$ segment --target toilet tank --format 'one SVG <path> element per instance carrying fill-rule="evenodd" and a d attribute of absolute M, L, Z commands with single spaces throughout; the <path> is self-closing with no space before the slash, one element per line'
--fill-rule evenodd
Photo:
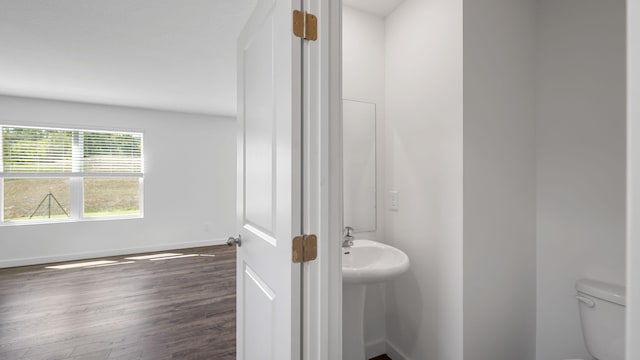
<path fill-rule="evenodd" d="M 584 338 L 588 352 L 598 360 L 624 360 L 625 342 L 625 319 L 626 291 L 623 286 L 616 285 L 589 279 L 584 279 L 576 281 L 577 296 Z"/>

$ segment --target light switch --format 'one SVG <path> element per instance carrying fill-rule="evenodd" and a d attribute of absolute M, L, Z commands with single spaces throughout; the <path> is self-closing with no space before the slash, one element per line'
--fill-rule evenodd
<path fill-rule="evenodd" d="M 390 191 L 389 190 L 390 198 L 389 204 L 390 202 L 390 208 L 388 208 L 392 211 L 398 211 L 399 209 L 399 192 L 394 190 Z"/>

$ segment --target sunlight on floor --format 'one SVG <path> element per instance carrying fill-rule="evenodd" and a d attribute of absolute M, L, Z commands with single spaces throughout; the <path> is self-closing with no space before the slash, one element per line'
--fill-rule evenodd
<path fill-rule="evenodd" d="M 106 264 L 96 265 L 90 266 L 86 266 L 92 268 L 100 267 L 104 267 L 118 265 L 122 265 L 134 263 L 134 261 L 127 261 L 123 262 L 118 262 Z"/>
<path fill-rule="evenodd" d="M 52 269 L 68 269 L 81 267 L 85 267 L 99 265 L 103 265 L 108 264 L 117 263 L 117 261 L 102 260 L 100 261 L 95 261 L 83 262 L 75 263 L 60 265 L 49 266 L 45 268 Z"/>
<path fill-rule="evenodd" d="M 130 257 L 124 258 L 127 260 L 144 260 L 157 258 L 166 257 L 176 256 L 183 255 L 180 253 L 162 253 L 158 254 L 146 255 Z"/>
<path fill-rule="evenodd" d="M 155 258 L 150 259 L 148 260 L 154 261 L 161 260 L 176 259 L 180 258 L 195 257 L 200 255 L 198 254 L 184 254 L 186 255 L 181 255 L 165 257 Z"/>
<path fill-rule="evenodd" d="M 146 255 L 123 258 L 128 261 L 105 260 L 95 261 L 87 261 L 60 265 L 46 266 L 45 269 L 56 269 L 58 270 L 80 268 L 92 268 L 109 266 L 131 264 L 136 262 L 132 260 L 147 260 L 152 261 L 177 259 L 193 257 L 215 257 L 215 254 L 193 254 L 171 253 L 162 253 L 158 254 Z"/>

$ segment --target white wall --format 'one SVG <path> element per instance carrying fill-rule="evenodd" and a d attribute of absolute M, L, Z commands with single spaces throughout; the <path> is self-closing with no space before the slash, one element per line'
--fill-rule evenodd
<path fill-rule="evenodd" d="M 36 225 L 0 226 L 0 266 L 11 266 L 156 249 L 166 249 L 205 245 L 225 238 L 234 232 L 235 222 L 235 121 L 231 118 L 168 112 L 4 96 L 0 96 L 0 122 L 17 125 L 74 126 L 90 129 L 128 129 L 144 132 L 145 157 L 144 204 L 144 219 L 97 221 Z"/>
<path fill-rule="evenodd" d="M 535 169 L 534 64 L 535 0 L 465 0 L 464 6 L 464 272 L 464 358 L 471 360 L 535 360 L 536 304 Z"/>
<path fill-rule="evenodd" d="M 343 68 L 343 98 L 376 104 L 376 131 L 377 171 L 378 175 L 377 184 L 378 189 L 382 186 L 384 139 L 385 109 L 385 78 L 384 74 L 385 64 L 385 28 L 384 19 L 347 6 L 343 6 L 343 27 L 342 46 Z M 376 232 L 358 234 L 358 236 L 373 239 L 379 238 L 384 224 L 382 215 L 379 210 L 376 221 L 377 227 Z M 381 203 L 384 199 L 378 190 L 378 211 L 381 207 Z"/>
<path fill-rule="evenodd" d="M 539 0 L 538 16 L 536 111 L 537 169 L 537 360 L 576 358 L 589 359 L 582 336 L 574 286 L 576 279 L 587 277 L 620 284 L 625 282 L 625 0 Z"/>
<path fill-rule="evenodd" d="M 390 346 L 387 352 L 393 359 L 402 359 L 401 355 L 414 360 L 459 360 L 463 358 L 462 341 L 463 332 L 462 311 L 462 151 L 463 109 L 462 76 L 462 0 L 405 0 L 386 20 L 386 120 L 385 194 L 390 190 L 399 190 L 399 211 L 391 213 L 385 203 L 385 240 L 407 253 L 412 261 L 408 272 L 387 285 L 387 336 Z"/>
<path fill-rule="evenodd" d="M 628 0 L 627 5 L 627 47 L 628 91 L 627 96 L 628 104 L 628 146 L 627 150 L 628 162 L 628 181 L 627 185 L 628 191 L 627 198 L 628 204 L 627 227 L 628 231 L 627 240 L 627 355 L 627 360 L 632 360 L 640 358 L 640 342 L 635 340 L 640 338 L 640 204 L 640 192 L 638 187 L 640 183 L 640 102 L 636 101 L 640 96 L 640 0 Z"/>
<path fill-rule="evenodd" d="M 384 74 L 385 54 L 385 29 L 384 20 L 380 17 L 357 10 L 347 6 L 343 6 L 342 52 L 343 62 L 343 98 L 352 100 L 363 101 L 376 104 L 376 129 L 377 203 L 377 227 L 375 232 L 355 234 L 356 238 L 364 238 L 385 241 L 381 236 L 384 224 L 382 211 L 384 198 L 382 189 L 384 169 L 383 165 L 385 110 L 385 78 Z M 384 353 L 385 328 L 384 307 L 384 285 L 369 285 L 367 289 L 367 296 L 365 304 L 365 344 L 367 344 L 367 355 L 371 357 Z"/>

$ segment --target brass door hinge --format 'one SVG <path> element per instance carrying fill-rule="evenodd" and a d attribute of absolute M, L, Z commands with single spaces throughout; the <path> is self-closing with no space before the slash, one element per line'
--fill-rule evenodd
<path fill-rule="evenodd" d="M 292 243 L 292 259 L 293 263 L 301 263 L 311 261 L 317 259 L 317 236 L 313 234 L 306 235 L 298 236 L 294 237 Z"/>
<path fill-rule="evenodd" d="M 293 10 L 293 31 L 294 35 L 300 38 L 313 41 L 317 40 L 317 18 L 316 16 L 305 11 Z"/>

